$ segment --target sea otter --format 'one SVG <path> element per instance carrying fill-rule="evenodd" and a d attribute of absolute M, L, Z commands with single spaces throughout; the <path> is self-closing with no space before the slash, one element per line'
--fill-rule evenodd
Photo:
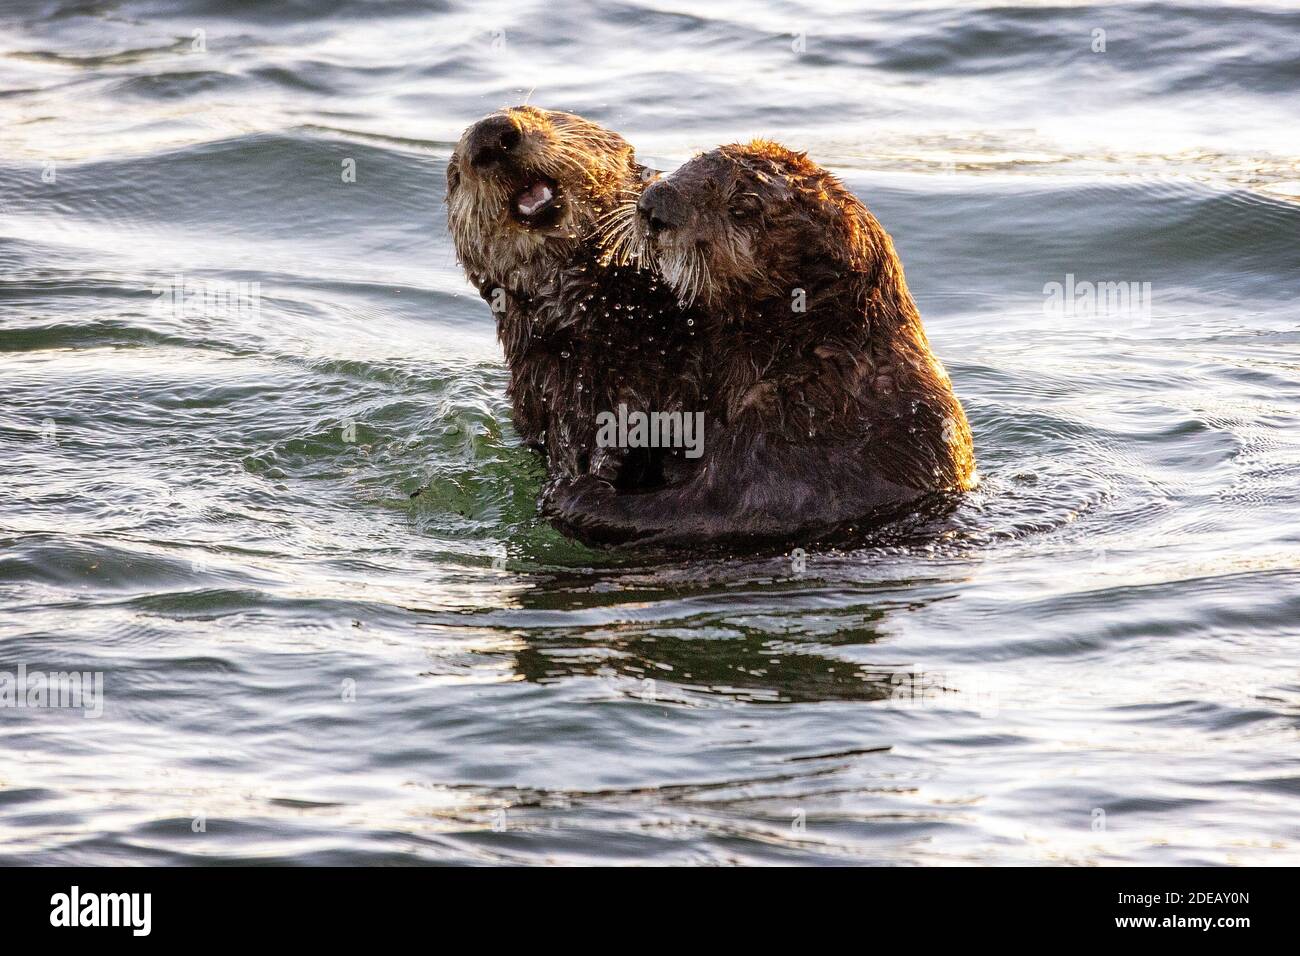
<path fill-rule="evenodd" d="M 675 469 L 686 467 L 678 450 L 600 447 L 597 418 L 604 412 L 697 412 L 701 405 L 700 343 L 696 340 L 695 316 L 656 275 L 605 255 L 599 242 L 611 212 L 636 199 L 655 173 L 636 162 L 632 147 L 617 133 L 570 113 L 520 106 L 493 113 L 466 129 L 447 166 L 448 221 L 455 248 L 468 277 L 494 311 L 510 374 L 509 390 L 515 426 L 527 444 L 545 453 L 552 478 L 593 473 L 620 488 L 651 488 L 670 480 Z"/>
<path fill-rule="evenodd" d="M 703 153 L 623 206 L 617 253 L 646 262 L 675 289 L 683 306 L 705 311 L 709 385 L 717 426 L 708 434 L 700 467 L 675 487 L 627 494 L 588 474 L 554 488 L 546 509 L 556 527 L 590 543 L 636 542 L 675 545 L 791 542 L 833 536 L 906 509 L 927 496 L 970 489 L 976 477 L 969 425 L 946 372 L 930 348 L 891 238 L 865 206 L 833 176 L 806 157 L 772 142 L 759 140 Z"/>

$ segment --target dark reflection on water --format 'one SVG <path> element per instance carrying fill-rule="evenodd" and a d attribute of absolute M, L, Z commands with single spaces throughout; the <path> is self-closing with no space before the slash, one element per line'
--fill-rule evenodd
<path fill-rule="evenodd" d="M 680 693 L 688 700 L 692 691 L 717 694 L 752 703 L 782 703 L 830 700 L 878 700 L 890 697 L 892 674 L 863 672 L 848 662 L 803 649 L 779 648 L 766 632 L 743 633 L 737 637 L 696 638 L 634 633 L 624 635 L 617 632 L 603 635 L 597 646 L 583 654 L 562 641 L 530 640 L 528 649 L 515 654 L 517 673 L 526 680 L 542 682 L 585 676 L 633 682 L 627 693 L 658 700 L 662 683 L 666 694 Z M 865 628 L 836 635 L 836 643 L 869 644 L 877 635 Z M 688 620 L 677 625 L 685 630 L 693 623 Z"/>
<path fill-rule="evenodd" d="M 1298 765 L 1300 570 L 1300 143 L 1294 128 L 1300 13 L 1274 4 L 1052 6 L 888 3 L 852 13 L 821 3 L 734 9 L 526 5 L 489 14 L 455 4 L 48 3 L 0 9 L 0 106 L 8 135 L 0 183 L 0 682 L 23 669 L 103 673 L 104 713 L 0 706 L 0 861 L 75 863 L 777 862 L 782 863 L 1295 863 Z M 446 157 L 466 122 L 531 92 L 532 101 L 609 122 L 663 167 L 724 140 L 775 134 L 835 168 L 893 233 L 932 340 L 970 413 L 984 483 L 952 509 L 917 516 L 869 539 L 806 547 L 806 553 L 607 555 L 565 542 L 534 516 L 542 469 L 513 434 L 490 316 L 457 271 L 441 204 Z M 1045 288 L 1074 281 L 1151 283 L 1150 308 L 1114 313 L 1047 310 Z M 255 314 L 173 312 L 158 300 L 176 278 L 261 286 Z"/>
<path fill-rule="evenodd" d="M 729 564 L 694 561 L 648 566 L 600 576 L 556 574 L 517 594 L 513 603 L 534 626 L 519 635 L 525 646 L 513 654 L 516 673 L 524 680 L 546 683 L 576 677 L 601 678 L 633 698 L 689 703 L 699 695 L 714 695 L 751 703 L 791 703 L 842 700 L 876 701 L 921 693 L 926 678 L 901 667 L 862 664 L 836 650 L 871 647 L 882 637 L 881 625 L 892 611 L 918 610 L 931 599 L 907 601 L 918 581 L 890 581 L 877 602 L 856 603 L 843 591 L 832 607 L 825 607 L 824 582 L 807 583 L 788 557 L 732 559 Z M 589 623 L 571 623 L 576 611 L 607 610 Z M 752 614 L 718 610 L 752 605 Z M 778 610 L 771 602 L 785 600 L 789 606 Z M 661 612 L 659 602 L 677 605 Z"/>

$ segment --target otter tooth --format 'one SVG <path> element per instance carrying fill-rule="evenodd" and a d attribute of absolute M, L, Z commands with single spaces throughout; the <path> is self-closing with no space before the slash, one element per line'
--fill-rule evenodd
<path fill-rule="evenodd" d="M 529 204 L 523 200 L 519 201 L 518 206 L 520 212 L 527 216 L 531 215 L 547 203 L 554 197 L 552 191 L 548 186 L 542 185 L 541 190 L 541 196 L 536 202 Z"/>

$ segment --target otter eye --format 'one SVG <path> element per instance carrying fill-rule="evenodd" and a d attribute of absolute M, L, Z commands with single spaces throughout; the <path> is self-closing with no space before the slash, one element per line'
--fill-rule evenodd
<path fill-rule="evenodd" d="M 759 200 L 750 193 L 733 197 L 729 207 L 730 215 L 735 219 L 743 221 L 754 217 L 759 212 Z"/>

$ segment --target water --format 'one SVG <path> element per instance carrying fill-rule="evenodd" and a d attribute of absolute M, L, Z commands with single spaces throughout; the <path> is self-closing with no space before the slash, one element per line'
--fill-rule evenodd
<path fill-rule="evenodd" d="M 67 709 L 0 709 L 0 862 L 83 863 L 297 862 L 1290 863 L 1300 862 L 1300 248 L 1300 12 L 1283 4 L 871 4 L 772 2 L 752 8 L 622 4 L 232 3 L 227 0 L 7 0 L 0 15 L 0 395 L 0 670 L 102 672 L 103 716 Z M 537 522 L 533 505 L 543 471 L 512 432 L 491 316 L 460 276 L 445 230 L 443 167 L 461 128 L 486 112 L 527 97 L 613 125 L 664 167 L 720 142 L 764 133 L 810 151 L 863 197 L 894 236 L 936 349 L 972 419 L 983 484 L 946 523 L 844 552 L 743 556 L 722 560 L 628 557 L 584 550 Z M 174 311 L 162 300 L 183 282 L 260 283 L 260 313 Z M 1139 283 L 1127 310 L 1045 309 L 1046 286 L 1071 281 Z"/>

